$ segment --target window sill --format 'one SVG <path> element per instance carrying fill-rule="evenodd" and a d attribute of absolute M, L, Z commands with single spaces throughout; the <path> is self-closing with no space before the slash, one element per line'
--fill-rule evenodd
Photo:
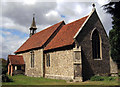
<path fill-rule="evenodd" d="M 101 58 L 99 59 L 92 59 L 95 60 L 103 60 Z"/>
<path fill-rule="evenodd" d="M 34 67 L 30 67 L 30 69 L 34 69 Z"/>

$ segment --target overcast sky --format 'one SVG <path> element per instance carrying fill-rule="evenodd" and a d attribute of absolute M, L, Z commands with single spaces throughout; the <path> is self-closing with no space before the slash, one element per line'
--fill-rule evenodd
<path fill-rule="evenodd" d="M 32 22 L 33 13 L 35 13 L 35 17 L 37 28 L 38 28 L 37 31 L 38 32 L 46 28 L 63 20 L 64 20 L 66 24 L 81 18 L 87 15 L 89 15 L 92 10 L 92 3 L 94 3 L 87 0 L 71 0 L 71 2 L 70 1 L 69 2 L 65 0 L 52 0 L 48 2 L 47 1 L 47 0 L 43 2 L 44 1 L 30 0 L 0 0 L 2 1 L 0 6 L 1 9 L 0 22 L 2 22 L 2 24 L 0 24 L 0 33 L 1 31 L 0 38 L 0 44 L 1 42 L 0 51 L 1 54 L 0 57 L 7 59 L 8 54 L 14 54 L 15 51 L 26 41 L 29 36 L 29 28 Z M 108 0 L 93 0 L 96 6 L 95 5 L 98 14 L 100 18 L 107 33 L 108 34 L 112 26 L 111 21 L 112 21 L 111 16 L 110 14 L 105 13 L 105 12 L 101 6 L 109 2 Z M 67 2 L 64 2 L 65 1 Z"/>

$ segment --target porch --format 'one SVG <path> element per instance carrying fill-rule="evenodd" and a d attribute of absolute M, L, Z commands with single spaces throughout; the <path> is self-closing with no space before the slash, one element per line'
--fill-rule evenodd
<path fill-rule="evenodd" d="M 7 63 L 8 67 L 8 75 L 12 75 L 10 76 L 14 75 L 19 74 L 24 74 L 25 70 L 25 65 L 24 61 L 23 56 L 19 55 L 8 55 L 8 59 Z"/>

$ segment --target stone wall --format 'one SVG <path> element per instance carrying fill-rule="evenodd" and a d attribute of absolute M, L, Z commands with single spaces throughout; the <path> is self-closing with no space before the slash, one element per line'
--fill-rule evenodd
<path fill-rule="evenodd" d="M 82 75 L 84 80 L 86 80 L 90 78 L 92 76 L 98 74 L 103 74 L 110 73 L 110 64 L 109 60 L 110 62 L 109 51 L 109 43 L 107 35 L 103 27 L 103 26 L 100 21 L 96 13 L 97 12 L 94 12 L 85 25 L 77 37 L 76 40 L 78 43 L 80 47 L 81 45 L 82 52 L 81 50 L 82 54 L 81 52 L 82 56 Z M 101 47 L 102 45 L 101 54 L 101 59 L 93 59 L 92 52 L 92 43 L 91 36 L 93 29 L 97 28 L 95 29 L 97 29 L 101 37 Z"/>
<path fill-rule="evenodd" d="M 76 38 L 76 39 L 78 46 L 81 46 L 81 52 L 80 50 L 82 61 L 79 65 L 75 66 L 76 70 L 77 70 L 79 71 L 78 67 L 79 68 L 83 69 L 79 72 L 83 72 L 78 75 L 80 78 L 82 74 L 83 80 L 86 80 L 90 78 L 91 76 L 99 74 L 99 75 L 103 74 L 110 73 L 110 65 L 109 48 L 109 43 L 107 35 L 96 13 L 97 12 L 94 12 L 85 25 L 82 29 L 81 31 Z M 20 55 L 23 55 L 25 62 L 25 74 L 28 76 L 32 76 L 41 77 L 46 76 L 44 77 L 49 78 L 62 79 L 69 80 L 74 78 L 74 53 L 73 49 L 71 49 L 67 50 L 67 49 L 48 52 L 44 54 L 44 59 L 43 56 L 43 49 L 38 49 L 40 50 L 34 50 L 35 57 L 34 58 L 35 63 L 34 68 L 31 68 L 31 57 L 30 52 L 27 52 Z M 92 52 L 92 44 L 91 35 L 92 31 L 96 28 L 97 29 L 100 35 L 101 39 L 101 48 L 102 46 L 101 53 L 101 59 L 93 59 Z M 46 54 L 50 54 L 50 65 L 51 66 L 47 67 L 46 60 Z M 44 62 L 45 64 L 45 65 L 43 64 Z"/>
<path fill-rule="evenodd" d="M 29 76 L 38 77 L 43 77 L 43 64 L 42 66 L 43 62 L 40 61 L 43 61 L 43 49 L 38 49 L 40 50 L 33 50 L 34 52 L 34 67 L 31 68 L 31 56 L 30 52 L 28 52 L 20 54 L 18 55 L 23 55 L 23 56 L 25 63 L 25 75 Z"/>
<path fill-rule="evenodd" d="M 111 76 L 119 76 L 117 75 L 118 73 L 118 68 L 116 62 L 113 61 L 111 57 L 110 58 L 110 70 Z"/>
<path fill-rule="evenodd" d="M 50 56 L 50 67 L 47 67 L 46 64 L 46 55 L 45 58 L 45 67 L 46 65 L 45 70 L 45 77 L 48 78 L 63 79 L 68 80 L 73 79 L 74 75 L 73 62 L 73 57 L 74 53 L 73 55 L 73 50 L 62 50 L 64 51 L 59 51 L 49 52 Z"/>

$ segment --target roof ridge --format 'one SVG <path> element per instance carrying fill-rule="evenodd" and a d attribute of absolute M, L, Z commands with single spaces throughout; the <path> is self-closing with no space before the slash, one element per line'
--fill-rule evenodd
<path fill-rule="evenodd" d="M 34 34 L 34 35 L 44 31 L 55 25 L 60 24 L 65 21 L 60 21 L 62 22 L 59 22 L 55 24 L 51 25 L 48 27 Z M 32 34 L 32 36 L 33 36 L 33 35 Z"/>
<path fill-rule="evenodd" d="M 67 24 L 65 25 L 68 25 L 78 21 L 89 16 L 88 14 L 87 16 L 85 16 L 81 18 L 74 21 Z"/>

